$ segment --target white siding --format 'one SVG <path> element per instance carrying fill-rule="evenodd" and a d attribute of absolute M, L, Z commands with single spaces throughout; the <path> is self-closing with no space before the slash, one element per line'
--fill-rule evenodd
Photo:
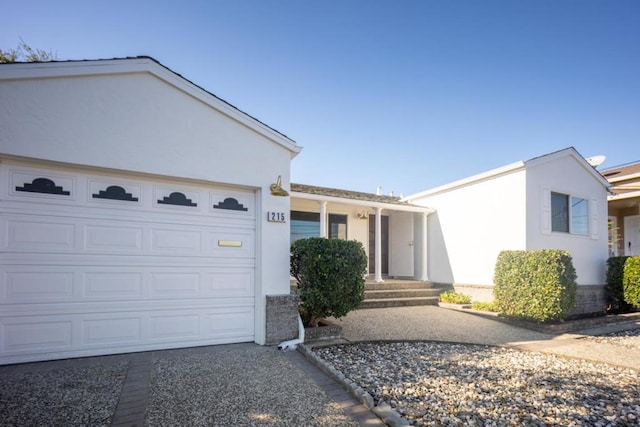
<path fill-rule="evenodd" d="M 497 256 L 500 251 L 508 249 L 524 249 L 526 245 L 525 176 L 524 170 L 519 170 L 466 185 L 410 200 L 413 203 L 436 209 L 436 213 L 428 216 L 429 262 L 429 279 L 435 282 L 480 285 L 488 285 L 493 283 L 493 272 Z"/>

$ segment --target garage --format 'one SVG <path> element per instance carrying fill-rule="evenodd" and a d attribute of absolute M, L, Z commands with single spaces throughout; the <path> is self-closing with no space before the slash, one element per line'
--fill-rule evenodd
<path fill-rule="evenodd" d="M 274 344 L 297 336 L 297 304 L 289 291 L 289 229 L 287 221 L 268 222 L 269 215 L 283 219 L 289 208 L 290 161 L 301 149 L 295 142 L 148 57 L 124 59 L 0 64 L 0 231 L 0 364 L 243 342 Z"/>
<path fill-rule="evenodd" d="M 2 238 L 2 298 L 0 302 L 2 339 L 1 363 L 235 342 L 254 341 L 255 269 L 255 193 L 249 190 L 156 179 L 124 178 L 120 175 L 88 173 L 4 163 L 0 167 L 3 186 L 0 206 Z"/>

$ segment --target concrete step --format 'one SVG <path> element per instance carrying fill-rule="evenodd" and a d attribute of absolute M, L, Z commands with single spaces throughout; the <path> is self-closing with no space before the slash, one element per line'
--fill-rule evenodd
<path fill-rule="evenodd" d="M 369 309 L 393 307 L 413 306 L 428 305 L 438 305 L 439 297 L 413 297 L 411 298 L 398 298 L 376 299 L 365 299 L 359 309 Z"/>
<path fill-rule="evenodd" d="M 365 290 L 365 299 L 383 299 L 404 298 L 427 297 L 438 297 L 441 291 L 438 289 L 426 289 L 392 289 L 370 290 Z"/>
<path fill-rule="evenodd" d="M 372 282 L 365 282 L 365 289 L 374 291 L 377 290 L 402 289 L 430 289 L 435 288 L 431 282 L 409 281 L 394 281 L 391 280 L 380 283 Z"/>

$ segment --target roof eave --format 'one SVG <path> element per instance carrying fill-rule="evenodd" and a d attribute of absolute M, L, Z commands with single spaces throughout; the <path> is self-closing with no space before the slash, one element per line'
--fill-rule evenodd
<path fill-rule="evenodd" d="M 439 194 L 448 192 L 460 188 L 475 184 L 480 182 L 485 181 L 523 169 L 525 165 L 523 161 L 520 161 L 507 165 L 482 173 L 431 189 L 402 198 L 401 201 L 409 201 L 426 197 L 430 197 Z"/>
<path fill-rule="evenodd" d="M 569 147 L 564 149 L 538 157 L 525 161 L 526 167 L 532 167 L 541 163 L 546 163 L 562 157 L 571 156 L 593 177 L 604 187 L 606 188 L 610 187 L 610 183 L 601 174 L 595 167 L 588 163 L 588 161 L 573 147 Z"/>
<path fill-rule="evenodd" d="M 399 204 L 379 202 L 345 198 L 323 195 L 298 192 L 290 192 L 290 197 L 295 198 L 308 200 L 321 201 L 371 208 L 378 208 L 397 211 L 425 213 L 429 214 L 435 212 L 436 209 L 407 204 Z"/>

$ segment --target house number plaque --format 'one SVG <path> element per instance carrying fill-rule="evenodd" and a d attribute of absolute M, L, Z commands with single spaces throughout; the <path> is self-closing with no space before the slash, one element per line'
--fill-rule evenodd
<path fill-rule="evenodd" d="M 267 212 L 267 218 L 269 222 L 279 222 L 283 223 L 286 222 L 286 214 L 283 212 Z"/>

